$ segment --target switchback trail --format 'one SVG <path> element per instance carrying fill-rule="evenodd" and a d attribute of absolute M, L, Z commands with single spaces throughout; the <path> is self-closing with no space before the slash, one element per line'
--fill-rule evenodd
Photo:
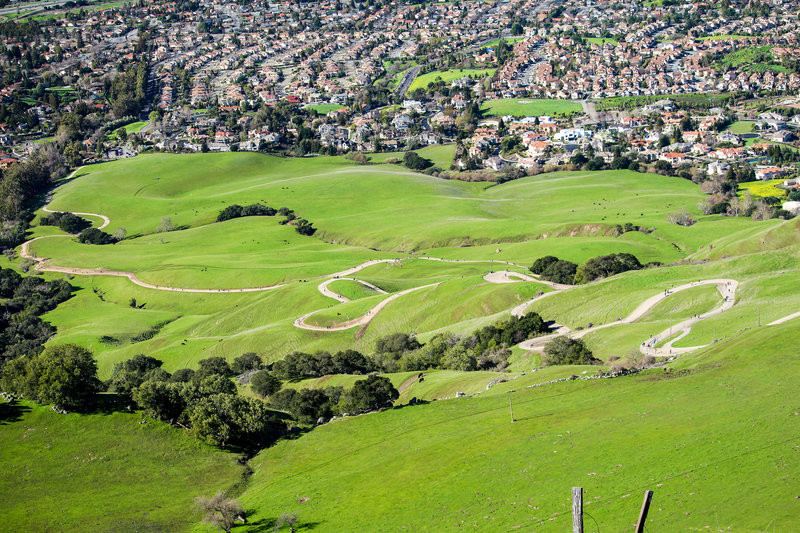
<path fill-rule="evenodd" d="M 541 351 L 547 342 L 560 335 L 569 335 L 574 338 L 580 338 L 588 333 L 616 325 L 634 323 L 661 301 L 673 294 L 697 286 L 716 285 L 723 298 L 723 303 L 713 310 L 683 321 L 654 336 L 641 344 L 640 350 L 644 355 L 669 356 L 686 353 L 709 345 L 675 348 L 673 344 L 690 333 L 692 326 L 698 322 L 728 310 L 736 304 L 735 293 L 739 281 L 731 279 L 711 279 L 687 283 L 675 288 L 658 293 L 643 302 L 626 317 L 615 321 L 574 332 L 565 326 L 554 324 L 552 334 L 527 340 L 519 344 L 520 348 L 530 351 Z M 35 262 L 35 269 L 41 272 L 56 272 L 73 275 L 125 277 L 134 284 L 148 289 L 187 293 L 246 293 L 268 291 L 287 285 L 288 282 L 268 286 L 228 289 L 202 289 L 161 286 L 141 281 L 133 272 L 119 271 L 103 268 L 76 268 L 51 265 L 49 259 L 37 257 L 30 249 L 31 243 L 48 238 L 76 237 L 73 235 L 52 235 L 37 237 L 27 241 L 21 246 L 20 256 Z M 370 260 L 345 270 L 322 276 L 325 280 L 318 285 L 319 292 L 342 303 L 350 302 L 348 298 L 329 289 L 327 285 L 337 280 L 350 280 L 361 284 L 381 294 L 388 294 L 384 289 L 370 283 L 351 276 L 368 267 L 380 264 L 395 264 L 411 259 L 453 263 L 495 263 L 521 268 L 518 264 L 500 260 L 459 260 L 423 256 L 402 258 Z M 360 317 L 330 326 L 317 326 L 305 322 L 313 315 L 325 309 L 319 309 L 305 314 L 294 320 L 293 325 L 298 328 L 315 331 L 341 331 L 369 324 L 380 311 L 393 301 L 411 292 L 440 285 L 442 281 L 404 290 L 391 295 L 377 304 Z M 512 316 L 521 317 L 533 302 L 570 290 L 573 286 L 549 282 L 538 277 L 508 270 L 490 271 L 482 278 L 490 283 L 499 284 L 522 282 L 535 282 L 550 286 L 554 291 L 541 294 L 511 309 Z M 96 213 L 72 212 L 77 215 L 97 217 L 103 221 L 97 229 L 103 229 L 111 223 L 107 216 Z M 775 325 L 800 317 L 800 311 L 783 317 L 768 324 Z M 661 347 L 655 347 L 675 334 L 681 333 Z M 48 207 L 42 207 L 45 212 L 54 213 Z"/>
<path fill-rule="evenodd" d="M 739 282 L 732 279 L 711 279 L 701 281 L 691 282 L 679 286 L 659 293 L 645 300 L 627 316 L 615 321 L 573 332 L 566 326 L 554 325 L 556 329 L 554 333 L 525 341 L 519 344 L 520 348 L 530 351 L 541 351 L 548 342 L 559 335 L 568 335 L 573 338 L 580 338 L 591 332 L 617 325 L 634 323 L 641 318 L 656 305 L 673 294 L 691 288 L 708 285 L 716 285 L 723 298 L 722 304 L 713 310 L 693 317 L 677 324 L 654 336 L 641 344 L 640 350 L 644 355 L 663 356 L 677 355 L 704 347 L 709 345 L 679 348 L 673 348 L 672 344 L 690 333 L 692 326 L 698 322 L 728 310 L 735 305 L 735 292 Z M 672 340 L 662 347 L 655 347 L 660 343 L 667 339 L 677 332 L 681 332 L 680 336 Z"/>

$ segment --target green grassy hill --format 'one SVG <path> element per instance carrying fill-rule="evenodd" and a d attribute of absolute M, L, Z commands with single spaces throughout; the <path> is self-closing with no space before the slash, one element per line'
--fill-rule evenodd
<path fill-rule="evenodd" d="M 244 469 L 237 461 L 237 456 L 204 445 L 185 432 L 151 419 L 140 425 L 141 416 L 128 413 L 56 414 L 47 407 L 22 403 L 17 419 L 0 421 L 0 462 L 3 466 L 0 481 L 3 511 L 0 515 L 0 530 L 8 532 L 39 531 L 113 531 L 119 532 L 185 530 L 202 518 L 192 509 L 197 496 L 208 496 L 231 487 L 242 480 Z"/>
<path fill-rule="evenodd" d="M 800 367 L 792 325 L 751 330 L 702 353 L 686 357 L 669 372 L 660 369 L 614 380 L 576 381 L 529 389 L 512 380 L 515 423 L 510 423 L 507 394 L 456 399 L 335 421 L 295 441 L 287 441 L 265 451 L 251 462 L 256 472 L 241 499 L 261 519 L 292 511 L 317 531 L 368 530 L 458 531 L 464 528 L 500 531 L 510 530 L 565 531 L 571 522 L 569 499 L 571 486 L 584 486 L 587 512 L 603 530 L 626 530 L 636 519 L 644 489 L 656 491 L 647 525 L 649 530 L 730 530 L 739 531 L 790 530 L 795 521 L 800 418 L 789 398 L 797 386 Z"/>
<path fill-rule="evenodd" d="M 642 261 L 675 262 L 693 253 L 703 258 L 706 244 L 723 235 L 747 236 L 779 229 L 779 221 L 755 223 L 748 219 L 701 215 L 695 208 L 702 195 L 696 185 L 683 179 L 621 171 L 552 173 L 496 185 L 443 180 L 387 165 L 358 166 L 336 157 L 284 159 L 250 153 L 180 155 L 154 154 L 86 168 L 56 189 L 49 208 L 103 214 L 112 219 L 107 232 L 124 226 L 130 237 L 115 245 L 87 246 L 69 237 L 43 239 L 30 244 L 33 253 L 65 268 L 100 268 L 131 272 L 142 282 L 181 289 L 232 289 L 287 284 L 270 291 L 228 294 L 172 292 L 142 288 L 125 279 L 77 275 L 69 281 L 80 289 L 73 298 L 45 317 L 60 329 L 55 342 L 76 342 L 96 352 L 103 377 L 116 362 L 144 352 L 163 359 L 168 370 L 195 365 L 198 360 L 216 354 L 230 359 L 254 350 L 271 361 L 291 351 L 333 350 L 350 347 L 369 352 L 378 337 L 399 331 L 414 331 L 423 339 L 444 330 L 466 333 L 504 316 L 511 308 L 547 288 L 533 283 L 487 285 L 482 276 L 505 260 L 526 266 L 539 256 L 551 254 L 577 262 L 612 252 L 631 252 Z M 388 305 L 366 329 L 331 332 L 304 331 L 291 325 L 297 316 L 321 309 L 309 323 L 328 326 L 358 315 L 384 297 L 370 295 L 369 301 L 341 304 L 319 293 L 316 287 L 326 276 L 372 259 L 404 258 L 401 263 L 376 265 L 358 272 L 358 277 L 391 292 L 443 282 L 440 286 L 405 295 Z M 565 317 L 563 307 L 575 299 L 562 294 L 533 307 L 547 318 L 561 320 L 573 327 L 612 320 L 656 290 L 664 276 L 657 271 L 632 275 L 642 283 L 619 299 L 603 292 L 603 286 L 577 289 L 576 294 L 595 293 L 603 300 Z M 215 223 L 216 216 L 226 205 L 256 203 L 291 208 L 319 228 L 313 237 L 301 236 L 277 217 L 248 217 Z M 699 220 L 691 228 L 669 224 L 667 214 L 685 208 Z M 641 324 L 627 327 L 625 351 L 639 342 Z M 481 263 L 446 263 L 411 259 L 415 254 Z M 160 324 L 161 330 L 150 340 L 135 343 L 130 340 Z M 617 234 L 616 226 L 629 222 L 648 231 Z M 170 217 L 177 231 L 155 233 L 163 218 Z M 53 227 L 34 227 L 34 235 L 59 234 Z M 344 296 L 367 295 L 361 285 Z M 143 310 L 128 305 L 133 297 Z M 18 266 L 2 258 L 1 266 Z"/>
<path fill-rule="evenodd" d="M 568 530 L 570 487 L 584 486 L 587 514 L 604 532 L 628 529 L 635 520 L 644 489 L 656 490 L 647 530 L 790 531 L 797 515 L 800 419 L 792 399 L 800 379 L 795 320 L 774 327 L 765 324 L 800 310 L 800 222 L 701 215 L 696 206 L 704 197 L 695 183 L 682 179 L 623 171 L 550 173 L 497 185 L 444 180 L 385 164 L 359 166 L 338 157 L 283 159 L 250 153 L 152 155 L 88 167 L 55 190 L 49 208 L 102 214 L 112 219 L 107 232 L 124 226 L 130 237 L 112 246 L 83 245 L 55 228 L 33 225 L 31 236 L 62 235 L 30 243 L 31 250 L 54 266 L 131 271 L 139 281 L 176 289 L 236 289 L 281 285 L 256 292 L 197 292 L 148 289 L 122 277 L 44 273 L 47 279 L 67 279 L 76 288 L 73 297 L 42 317 L 59 328 L 51 343 L 73 342 L 90 348 L 98 360 L 100 378 L 108 378 L 114 364 L 141 353 L 163 359 L 165 371 L 194 366 L 208 356 L 234 357 L 254 351 L 270 363 L 294 351 L 355 349 L 370 354 L 380 336 L 411 331 L 423 342 L 440 332 L 468 333 L 508 317 L 512 309 L 543 293 L 529 308 L 547 319 L 577 330 L 623 318 L 650 297 L 688 282 L 731 277 L 739 282 L 734 307 L 698 323 L 675 347 L 708 345 L 660 367 L 622 378 L 549 382 L 575 376 L 590 378 L 620 358 L 630 365 L 640 361 L 639 346 L 647 337 L 719 306 L 722 298 L 715 286 L 693 287 L 665 299 L 636 321 L 590 332 L 583 339 L 603 364 L 540 368 L 541 355 L 514 346 L 506 372 L 425 371 L 388 374 L 401 395 L 394 410 L 336 420 L 282 441 L 248 461 L 254 475 L 244 483 L 238 457 L 202 446 L 181 430 L 129 414 L 56 415 L 44 407 L 29 407 L 0 427 L 0 494 L 5 495 L 0 530 L 209 530 L 191 509 L 192 498 L 232 487 L 251 516 L 251 525 L 236 530 L 266 531 L 281 513 L 298 513 L 301 530 L 334 531 Z M 561 291 L 539 282 L 494 283 L 490 272 L 507 269 L 522 274 L 538 256 L 553 255 L 576 262 L 614 252 L 631 252 L 642 261 L 663 263 Z M 290 208 L 319 228 L 314 236 L 301 236 L 277 217 L 250 217 L 214 222 L 226 205 L 259 203 Z M 305 322 L 325 327 L 353 318 L 399 292 L 417 288 L 391 301 L 366 325 L 342 331 L 312 331 L 292 324 L 298 317 L 313 313 Z M 381 287 L 385 296 L 346 278 L 332 281 L 327 288 L 352 300 L 343 304 L 318 289 L 333 274 L 374 259 L 388 260 L 346 275 Z M 350 387 L 361 376 L 335 375 L 285 384 L 286 388 Z M 666 216 L 686 208 L 698 222 L 688 228 L 671 224 Z M 452 146 L 424 148 L 431 157 L 452 158 Z M 164 217 L 170 217 L 177 231 L 155 232 Z M 19 269 L 21 261 L 3 256 L 0 267 Z M 628 222 L 643 231 L 618 232 Z M 413 397 L 430 403 L 408 407 Z M 510 422 L 509 396 L 517 422 Z"/>

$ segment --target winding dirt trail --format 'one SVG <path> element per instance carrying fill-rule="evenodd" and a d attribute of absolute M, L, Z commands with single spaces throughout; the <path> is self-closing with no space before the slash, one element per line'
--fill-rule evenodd
<path fill-rule="evenodd" d="M 514 283 L 518 281 L 526 281 L 535 282 L 549 286 L 559 291 L 567 290 L 573 287 L 569 285 L 561 284 L 542 279 L 538 276 L 525 274 L 506 270 L 494 271 L 487 274 L 482 278 L 491 283 L 497 284 Z"/>
<path fill-rule="evenodd" d="M 103 220 L 103 223 L 96 228 L 102 230 L 110 224 L 110 220 L 107 216 L 100 214 L 96 213 L 80 212 L 71 212 L 72 214 L 82 216 L 90 216 L 99 218 Z M 49 213 L 54 213 L 59 212 L 52 210 L 45 206 L 46 207 L 42 207 L 42 210 Z"/>
<path fill-rule="evenodd" d="M 300 317 L 293 322 L 293 325 L 299 328 L 314 331 L 341 331 L 360 326 L 364 326 L 370 323 L 375 316 L 387 305 L 398 298 L 406 294 L 423 289 L 440 285 L 443 282 L 439 282 L 431 284 L 412 288 L 394 294 L 383 300 L 373 307 L 360 317 L 341 323 L 328 326 L 319 326 L 308 324 L 304 321 L 322 310 L 315 310 Z"/>
<path fill-rule="evenodd" d="M 656 305 L 671 295 L 690 288 L 707 285 L 716 285 L 723 299 L 722 304 L 713 310 L 678 323 L 641 344 L 640 350 L 643 354 L 658 356 L 673 356 L 692 351 L 709 345 L 675 348 L 674 343 L 689 334 L 694 324 L 728 310 L 736 304 L 735 293 L 738 286 L 738 280 L 723 278 L 691 282 L 657 294 L 645 300 L 626 317 L 609 323 L 573 332 L 568 327 L 556 324 L 552 325 L 553 333 L 522 342 L 517 346 L 528 351 L 541 351 L 547 342 L 560 335 L 568 335 L 578 339 L 591 332 L 620 324 L 629 324 L 637 321 Z M 246 293 L 268 291 L 287 285 L 283 283 L 267 286 L 231 289 L 199 289 L 162 286 L 140 281 L 133 272 L 119 271 L 103 268 L 75 268 L 52 265 L 47 258 L 37 257 L 30 249 L 31 243 L 48 238 L 74 237 L 76 235 L 52 235 L 37 237 L 23 243 L 20 249 L 20 256 L 35 263 L 35 269 L 41 272 L 55 272 L 74 275 L 123 277 L 139 286 L 150 289 L 186 293 Z M 447 259 L 423 256 L 417 257 L 370 260 L 345 270 L 324 276 L 324 281 L 318 285 L 318 290 L 324 295 L 343 303 L 350 302 L 348 298 L 329 289 L 328 285 L 337 280 L 348 280 L 357 282 L 381 294 L 389 294 L 378 286 L 350 276 L 364 269 L 379 264 L 393 264 L 412 259 L 452 263 L 495 263 L 524 268 L 512 262 L 497 260 L 467 260 Z M 342 323 L 329 326 L 319 326 L 308 324 L 306 320 L 323 309 L 315 310 L 296 319 L 292 324 L 298 328 L 315 331 L 341 331 L 369 324 L 382 309 L 395 300 L 414 291 L 437 286 L 443 282 L 438 282 L 409 289 L 393 294 L 380 302 L 360 317 Z M 518 317 L 522 316 L 531 304 L 541 299 L 570 290 L 572 286 L 550 282 L 537 277 L 508 270 L 489 272 L 482 278 L 490 283 L 499 284 L 522 282 L 535 282 L 547 285 L 555 290 L 535 297 L 513 308 L 511 314 Z M 77 215 L 96 217 L 103 221 L 98 229 L 106 228 L 111 222 L 107 216 L 97 213 L 72 212 Z M 768 326 L 777 325 L 799 317 L 799 311 L 770 322 Z M 655 347 L 675 334 L 679 335 L 660 347 Z M 43 206 L 43 211 L 53 213 L 49 208 Z"/>
<path fill-rule="evenodd" d="M 557 326 L 557 330 L 552 334 L 528 340 L 519 344 L 520 348 L 530 351 L 541 351 L 548 342 L 559 335 L 568 335 L 573 338 L 580 338 L 591 332 L 617 325 L 634 323 L 641 318 L 656 305 L 673 294 L 692 288 L 707 285 L 716 285 L 723 299 L 722 304 L 713 310 L 683 321 L 665 330 L 642 344 L 639 349 L 644 355 L 663 356 L 676 355 L 698 349 L 709 345 L 680 348 L 673 348 L 672 344 L 681 338 L 689 334 L 693 325 L 702 320 L 709 318 L 732 308 L 735 304 L 735 292 L 738 285 L 738 280 L 724 279 L 712 279 L 687 283 L 659 293 L 647 299 L 634 309 L 628 316 L 615 321 L 574 332 L 565 326 Z M 677 332 L 682 332 L 680 336 L 672 340 L 664 346 L 656 348 L 655 346 L 672 336 Z"/>
<path fill-rule="evenodd" d="M 49 259 L 36 256 L 30 249 L 31 244 L 39 240 L 51 238 L 73 238 L 77 235 L 53 235 L 36 237 L 23 243 L 20 249 L 20 257 L 35 262 L 34 269 L 40 272 L 53 272 L 74 275 L 124 277 L 139 286 L 150 289 L 174 292 L 191 293 L 239 293 L 260 292 L 275 289 L 287 284 L 285 283 L 259 287 L 232 289 L 204 289 L 171 287 L 152 284 L 142 281 L 132 272 L 112 270 L 105 268 L 77 268 L 52 265 Z M 71 212 L 76 215 L 93 216 L 102 219 L 103 223 L 96 228 L 102 229 L 108 226 L 110 219 L 105 215 L 94 213 Z M 43 206 L 43 211 L 51 213 L 56 212 Z"/>
<path fill-rule="evenodd" d="M 387 294 L 389 293 L 373 284 L 356 278 L 348 277 L 333 277 L 335 278 L 327 279 L 318 285 L 318 290 L 324 295 L 337 300 L 342 303 L 346 303 L 352 300 L 329 289 L 328 285 L 333 282 L 341 280 L 347 280 L 356 282 L 380 294 Z"/>

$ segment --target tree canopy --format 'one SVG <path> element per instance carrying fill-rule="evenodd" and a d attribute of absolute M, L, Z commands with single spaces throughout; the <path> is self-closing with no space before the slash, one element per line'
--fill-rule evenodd
<path fill-rule="evenodd" d="M 40 403 L 52 404 L 62 408 L 73 409 L 85 408 L 88 402 L 101 387 L 101 383 L 97 378 L 97 366 L 91 351 L 73 344 L 52 345 L 39 354 L 15 359 L 5 366 L 2 378 L 3 389 L 36 401 Z"/>

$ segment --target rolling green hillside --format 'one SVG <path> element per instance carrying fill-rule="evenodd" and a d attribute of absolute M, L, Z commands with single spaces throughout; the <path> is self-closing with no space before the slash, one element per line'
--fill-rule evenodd
<path fill-rule="evenodd" d="M 563 531 L 571 525 L 569 499 L 571 486 L 584 486 L 587 512 L 603 530 L 625 530 L 636 520 L 644 489 L 656 491 L 646 528 L 653 531 L 712 530 L 755 531 L 792 529 L 795 520 L 800 418 L 789 398 L 797 386 L 800 367 L 792 324 L 752 330 L 696 355 L 687 356 L 669 372 L 659 369 L 613 380 L 575 381 L 528 389 L 510 380 L 516 423 L 510 423 L 506 393 L 457 399 L 334 421 L 295 441 L 285 441 L 263 452 L 251 462 L 256 472 L 241 501 L 261 518 L 291 511 L 317 531 L 369 530 L 456 531 L 465 529 Z"/>
<path fill-rule="evenodd" d="M 537 257 L 551 254 L 577 262 L 612 252 L 630 252 L 643 261 L 675 262 L 693 253 L 704 258 L 706 244 L 726 234 L 736 243 L 765 232 L 780 231 L 780 222 L 700 215 L 695 209 L 701 194 L 696 184 L 680 179 L 625 171 L 553 173 L 497 185 L 442 180 L 387 165 L 356 166 L 341 158 L 282 159 L 251 153 L 178 155 L 156 154 L 87 167 L 56 189 L 48 208 L 102 214 L 110 218 L 106 232 L 125 227 L 129 237 L 114 246 L 82 245 L 68 235 L 32 241 L 30 251 L 60 267 L 130 272 L 140 283 L 175 289 L 171 291 L 138 286 L 123 278 L 77 275 L 69 281 L 82 290 L 45 318 L 60 328 L 55 342 L 76 342 L 94 350 L 104 377 L 116 362 L 144 352 L 163 359 L 168 370 L 195 365 L 198 360 L 216 354 L 230 359 L 252 350 L 271 360 L 293 351 L 334 350 L 349 347 L 369 352 L 377 338 L 398 331 L 414 331 L 423 339 L 444 330 L 466 333 L 507 315 L 511 308 L 550 288 L 533 283 L 487 284 L 481 277 L 507 260 L 526 268 Z M 654 292 L 664 279 L 693 280 L 695 269 L 677 269 L 667 274 L 649 270 L 606 282 L 575 290 L 595 303 L 564 315 L 565 306 L 578 306 L 573 295 L 558 295 L 532 307 L 546 317 L 573 326 L 611 321 Z M 405 295 L 387 305 L 366 328 L 319 332 L 300 329 L 291 324 L 298 316 L 318 310 L 307 323 L 328 328 L 359 315 L 384 298 L 353 282 L 337 281 L 331 285 L 354 283 L 357 287 L 342 289 L 351 300 L 366 295 L 370 300 L 343 304 L 321 294 L 316 287 L 327 276 L 370 260 L 401 258 L 402 262 L 370 265 L 356 276 L 391 293 L 437 283 L 442 284 Z M 299 235 L 279 217 L 247 217 L 216 223 L 216 216 L 226 205 L 257 203 L 290 208 L 319 228 L 313 237 Z M 587 338 L 606 356 L 636 348 L 645 325 L 639 324 L 614 329 L 627 340 L 619 348 L 601 331 Z M 666 215 L 685 207 L 699 220 L 689 228 L 667 223 Z M 213 290 L 267 287 L 284 284 L 271 290 L 241 293 L 189 293 L 179 289 Z M 163 327 L 152 339 L 134 344 L 131 339 L 159 324 Z M 619 235 L 615 225 L 628 222 L 645 229 Z M 156 233 L 164 217 L 169 217 L 177 231 Z M 53 227 L 34 227 L 34 236 L 59 234 Z M 609 298 L 605 288 L 623 287 L 626 294 Z M 477 263 L 415 260 L 415 255 Z M 626 279 L 642 279 L 637 287 L 625 287 Z M 143 309 L 133 309 L 129 304 L 133 297 Z"/>
<path fill-rule="evenodd" d="M 3 511 L 0 515 L 0 529 L 7 532 L 40 531 L 114 531 L 118 532 L 184 530 L 201 518 L 193 509 L 194 497 L 212 495 L 239 482 L 244 472 L 235 455 L 217 450 L 202 444 L 185 432 L 151 419 L 141 424 L 142 417 L 132 413 L 56 414 L 47 407 L 22 402 L 16 419 L 0 420 L 0 462 L 3 466 L 0 477 Z"/>
<path fill-rule="evenodd" d="M 85 168 L 55 189 L 47 209 L 86 213 L 96 227 L 110 217 L 109 233 L 123 226 L 129 237 L 114 245 L 89 246 L 53 227 L 33 225 L 30 237 L 43 237 L 16 251 L 38 256 L 46 279 L 68 279 L 74 296 L 42 317 L 59 328 L 51 343 L 73 342 L 89 348 L 97 358 L 100 378 L 108 379 L 114 364 L 142 353 L 161 359 L 170 372 L 215 355 L 231 360 L 250 351 L 273 363 L 290 352 L 354 349 L 371 355 L 379 338 L 395 332 L 414 333 L 422 343 L 443 332 L 466 335 L 528 309 L 579 334 L 600 361 L 597 365 L 541 367 L 544 356 L 534 347 L 512 346 L 506 372 L 461 372 L 442 369 L 386 374 L 399 393 L 395 408 L 306 428 L 239 465 L 237 456 L 202 446 L 181 430 L 130 413 L 59 414 L 26 404 L 19 416 L 0 425 L 0 462 L 9 474 L 0 476 L 0 494 L 12 494 L 0 518 L 1 530 L 210 530 L 190 508 L 193 498 L 229 488 L 250 514 L 250 524 L 236 531 L 268 531 L 281 513 L 298 513 L 300 531 L 562 531 L 569 528 L 569 488 L 584 486 L 588 523 L 604 531 L 623 531 L 634 523 L 645 488 L 655 490 L 648 531 L 788 531 L 797 515 L 800 421 L 792 397 L 800 382 L 795 318 L 779 325 L 766 325 L 800 310 L 800 222 L 701 215 L 696 208 L 703 196 L 696 184 L 683 179 L 623 171 L 550 173 L 497 185 L 444 180 L 385 164 L 356 165 L 339 157 L 284 159 L 249 153 L 180 155 L 154 154 Z M 540 256 L 553 255 L 578 263 L 612 252 L 630 252 L 649 266 L 569 288 L 530 277 L 527 267 Z M 666 329 L 674 340 L 671 326 L 721 307 L 720 279 L 738 282 L 730 308 L 697 322 L 672 347 L 705 346 L 641 373 L 610 379 L 591 379 L 615 365 L 642 366 L 641 343 Z M 215 222 L 222 208 L 257 203 L 292 209 L 318 229 L 313 236 L 300 235 L 280 217 L 253 216 Z M 284 383 L 284 388 L 350 387 L 363 376 L 335 375 Z M 667 216 L 685 208 L 698 222 L 688 228 L 667 222 Z M 594 329 L 631 315 L 642 303 L 665 295 L 634 320 Z M 23 260 L 3 255 L 0 267 L 20 269 Z M 168 216 L 176 231 L 155 231 Z M 642 231 L 618 231 L 628 222 Z M 665 291 L 688 284 L 668 298 Z"/>

